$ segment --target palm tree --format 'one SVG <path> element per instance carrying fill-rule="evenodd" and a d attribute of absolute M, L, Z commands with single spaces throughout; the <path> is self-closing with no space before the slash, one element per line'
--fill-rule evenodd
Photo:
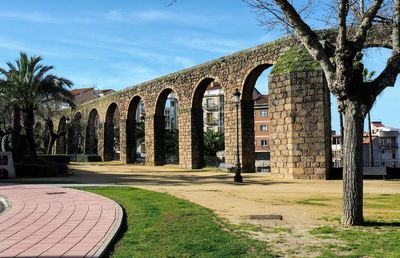
<path fill-rule="evenodd" d="M 70 80 L 48 73 L 55 67 L 39 64 L 43 59 L 39 56 L 28 57 L 26 53 L 21 52 L 19 59 L 15 60 L 15 64 L 7 61 L 7 69 L 0 68 L 0 76 L 3 76 L 0 87 L 10 103 L 18 106 L 21 111 L 22 115 L 23 126 L 25 130 L 28 143 L 28 153 L 36 160 L 36 151 L 33 131 L 34 121 L 34 112 L 46 103 L 53 101 L 72 103 L 73 96 L 68 89 L 74 84 Z"/>
<path fill-rule="evenodd" d="M 204 132 L 204 145 L 205 155 L 210 156 L 216 156 L 216 153 L 225 149 L 224 138 L 224 134 L 221 132 L 215 132 L 212 130 L 208 130 Z"/>

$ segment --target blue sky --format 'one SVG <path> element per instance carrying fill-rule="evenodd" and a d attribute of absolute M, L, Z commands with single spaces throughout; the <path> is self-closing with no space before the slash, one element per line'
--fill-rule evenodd
<path fill-rule="evenodd" d="M 112 1 L 100 0 L 29 0 L 14 0 L 3 3 L 0 13 L 0 65 L 16 59 L 20 51 L 43 56 L 45 64 L 53 64 L 56 68 L 55 73 L 73 81 L 76 87 L 112 88 L 118 90 L 176 71 L 198 64 L 275 39 L 283 34 L 267 32 L 257 22 L 254 12 L 239 0 L 220 0 L 216 1 L 206 0 L 183 0 L 168 8 L 169 0 L 116 0 Z M 400 128 L 400 121 L 398 115 L 400 87 L 386 90 L 372 111 L 372 118 L 381 120 L 387 125 Z M 391 53 L 387 51 L 375 52 L 369 55 L 367 65 L 371 70 L 378 70 L 385 62 L 384 56 Z M 338 120 L 333 111 L 333 127 L 337 130 Z M 266 85 L 265 75 L 260 81 L 260 85 Z M 266 87 L 260 87 L 261 91 L 266 92 Z"/>

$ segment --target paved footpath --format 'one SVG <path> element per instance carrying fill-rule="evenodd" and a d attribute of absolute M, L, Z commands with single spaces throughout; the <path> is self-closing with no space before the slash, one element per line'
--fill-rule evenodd
<path fill-rule="evenodd" d="M 10 206 L 6 211 L 0 214 L 0 257 L 98 257 L 102 255 L 120 227 L 123 213 L 121 207 L 113 201 L 98 195 L 73 189 L 40 185 L 0 185 L 0 195 L 6 198 Z"/>

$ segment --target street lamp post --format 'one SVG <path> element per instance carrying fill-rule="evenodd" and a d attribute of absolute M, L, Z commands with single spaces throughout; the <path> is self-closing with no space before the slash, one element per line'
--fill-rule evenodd
<path fill-rule="evenodd" d="M 236 158 L 235 171 L 234 182 L 243 182 L 243 179 L 241 175 L 241 169 L 239 147 L 239 117 L 238 108 L 239 110 L 240 97 L 241 93 L 240 93 L 237 88 L 235 92 L 233 95 L 233 102 L 235 103 L 236 109 Z"/>

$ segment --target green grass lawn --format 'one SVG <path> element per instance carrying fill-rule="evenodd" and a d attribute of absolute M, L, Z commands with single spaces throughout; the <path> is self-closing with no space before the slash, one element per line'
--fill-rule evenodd
<path fill-rule="evenodd" d="M 233 228 L 217 216 L 210 210 L 187 201 L 179 199 L 167 194 L 126 187 L 85 187 L 80 189 L 105 196 L 118 202 L 125 209 L 127 227 L 122 237 L 116 244 L 111 254 L 112 257 L 234 257 L 274 257 L 265 243 L 251 239 L 242 234 L 232 230 Z"/>
<path fill-rule="evenodd" d="M 364 226 L 347 228 L 328 226 L 319 227 L 311 231 L 312 234 L 320 238 L 338 240 L 343 244 L 332 243 L 327 245 L 323 248 L 321 257 L 341 257 L 341 253 L 343 257 L 375 257 L 379 258 L 384 257 L 396 258 L 400 257 L 400 195 L 396 194 L 390 195 L 385 194 L 376 196 L 367 195 L 364 200 L 365 202 L 365 208 L 371 216 L 366 216 L 366 222 Z"/>

